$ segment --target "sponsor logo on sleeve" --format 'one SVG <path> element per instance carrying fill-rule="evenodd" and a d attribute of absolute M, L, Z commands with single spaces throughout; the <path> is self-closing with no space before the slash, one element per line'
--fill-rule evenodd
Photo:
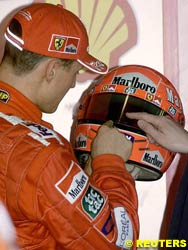
<path fill-rule="evenodd" d="M 101 230 L 104 235 L 106 236 L 111 233 L 114 227 L 114 224 L 112 219 L 111 212 L 110 214 L 103 226 Z"/>
<path fill-rule="evenodd" d="M 34 135 L 39 135 L 38 140 L 42 142 L 46 139 L 55 138 L 60 144 L 64 144 L 63 143 L 60 138 L 55 131 L 52 130 L 42 125 L 33 123 L 26 121 L 25 121 L 21 124 L 23 125 L 30 129 L 34 134 L 31 134 L 28 135 L 32 135 L 33 139 L 37 139 L 38 138 L 33 135 L 36 134 Z"/>
<path fill-rule="evenodd" d="M 9 93 L 7 91 L 0 89 L 0 102 L 7 103 L 9 101 L 10 97 Z"/>
<path fill-rule="evenodd" d="M 38 141 L 47 147 L 50 143 L 47 139 L 53 138 L 57 140 L 59 143 L 63 145 L 63 143 L 61 139 L 56 132 L 42 125 L 34 123 L 32 123 L 29 121 L 23 120 L 19 118 L 20 117 L 6 115 L 0 112 L 0 116 L 9 122 L 14 125 L 20 124 L 23 126 L 28 128 L 31 132 L 28 133 L 28 136 L 32 137 L 33 139 Z"/>
<path fill-rule="evenodd" d="M 80 166 L 73 161 L 72 161 L 68 171 L 65 176 L 62 177 L 55 185 L 55 186 L 57 189 L 65 198 L 67 200 L 72 204 L 80 197 L 84 190 L 88 182 L 88 177 L 80 167 Z"/>
<path fill-rule="evenodd" d="M 114 221 L 112 216 L 112 212 L 107 203 L 106 202 L 106 207 L 103 207 L 103 211 L 106 211 L 100 216 L 99 216 L 94 225 L 95 228 L 101 236 L 105 238 L 108 242 L 111 242 L 115 240 L 116 234 L 114 232 Z"/>
<path fill-rule="evenodd" d="M 84 211 L 91 219 L 95 219 L 100 212 L 105 203 L 105 199 L 101 193 L 95 188 L 90 185 L 89 185 L 87 190 L 83 198 L 82 199 L 82 206 Z"/>
<path fill-rule="evenodd" d="M 117 236 L 116 245 L 119 247 L 123 247 L 125 242 L 125 241 L 129 240 L 133 240 L 133 230 L 131 221 L 127 212 L 126 213 L 126 209 L 123 207 L 116 207 L 115 209 L 114 207 L 114 212 L 115 220 L 117 228 Z"/>

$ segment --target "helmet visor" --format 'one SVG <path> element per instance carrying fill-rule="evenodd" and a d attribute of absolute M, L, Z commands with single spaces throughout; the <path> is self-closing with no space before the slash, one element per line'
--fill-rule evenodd
<path fill-rule="evenodd" d="M 113 120 L 115 125 L 120 128 L 125 128 L 131 131 L 139 133 L 144 134 L 144 132 L 140 130 L 137 124 L 137 120 L 129 119 L 125 116 L 126 112 L 145 112 L 150 113 L 156 115 L 164 115 L 167 113 L 159 107 L 145 100 L 132 96 L 124 94 L 112 93 L 106 93 L 104 94 L 98 94 L 92 96 L 85 112 L 83 119 L 87 122 L 91 122 L 101 124 L 108 120 Z"/>

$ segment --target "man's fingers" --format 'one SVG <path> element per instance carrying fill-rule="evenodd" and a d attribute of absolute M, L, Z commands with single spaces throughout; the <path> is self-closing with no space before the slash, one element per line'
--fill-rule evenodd
<path fill-rule="evenodd" d="M 151 114 L 143 112 L 136 112 L 132 113 L 126 113 L 126 116 L 131 119 L 142 120 L 147 121 L 145 122 L 150 123 L 154 125 L 154 126 L 158 126 L 160 123 L 162 116 L 158 116 Z"/>
<path fill-rule="evenodd" d="M 104 133 L 104 132 L 109 130 L 109 128 L 113 128 L 113 122 L 114 121 L 110 120 L 108 121 L 107 121 L 99 128 L 98 133 L 102 133 L 100 132 Z"/>
<path fill-rule="evenodd" d="M 106 121 L 103 125 L 108 126 L 110 128 L 111 128 L 115 125 L 113 125 L 113 121 L 111 120 Z"/>
<path fill-rule="evenodd" d="M 127 117 L 131 119 L 134 119 L 141 120 L 139 119 L 144 120 L 149 120 L 147 119 L 153 120 L 154 116 L 155 117 L 157 116 L 144 112 L 130 112 L 132 113 L 127 112 L 126 115 Z"/>
<path fill-rule="evenodd" d="M 158 134 L 157 128 L 153 126 L 153 125 L 149 123 L 144 121 L 145 120 L 139 120 L 138 123 L 138 125 L 146 134 L 151 135 L 152 135 L 153 138 L 156 139 L 156 137 Z"/>

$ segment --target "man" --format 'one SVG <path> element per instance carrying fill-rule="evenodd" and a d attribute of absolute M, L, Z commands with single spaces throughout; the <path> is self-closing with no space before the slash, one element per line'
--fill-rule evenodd
<path fill-rule="evenodd" d="M 69 89 L 75 85 L 76 75 L 83 66 L 97 73 L 105 74 L 107 70 L 106 65 L 88 54 L 88 39 L 86 31 L 80 20 L 72 13 L 59 6 L 41 3 L 31 5 L 19 11 L 10 22 L 5 32 L 6 42 L 4 55 L 0 68 L 0 132 L 1 136 L 0 151 L 1 166 L 0 171 L 0 195 L 10 214 L 16 228 L 18 239 L 18 243 L 21 249 L 76 249 L 83 250 L 87 249 L 96 250 L 101 249 L 106 250 L 123 248 L 127 240 L 136 240 L 138 236 L 137 198 L 134 181 L 130 174 L 125 170 L 124 165 L 131 152 L 132 144 L 114 128 L 103 125 L 92 145 L 92 168 L 93 172 L 90 178 L 79 166 L 69 143 L 60 135 L 53 130 L 52 125 L 41 120 L 42 112 L 51 113 L 56 110 L 60 102 Z"/>

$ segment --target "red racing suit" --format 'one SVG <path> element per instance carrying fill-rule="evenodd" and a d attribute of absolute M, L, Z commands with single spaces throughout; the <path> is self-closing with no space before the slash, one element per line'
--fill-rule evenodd
<path fill-rule="evenodd" d="M 0 197 L 8 209 L 16 228 L 18 239 L 18 243 L 21 249 L 35 249 L 46 250 L 50 249 L 75 250 L 115 250 L 122 249 L 126 240 L 136 240 L 138 236 L 139 226 L 137 211 L 137 197 L 134 180 L 131 176 L 125 169 L 124 162 L 120 157 L 113 155 L 102 155 L 95 158 L 92 163 L 93 172 L 91 178 L 86 174 L 78 164 L 71 147 L 67 140 L 53 130 L 52 125 L 42 120 L 42 114 L 34 104 L 14 88 L 4 83 L 0 82 L 0 193 Z"/>

